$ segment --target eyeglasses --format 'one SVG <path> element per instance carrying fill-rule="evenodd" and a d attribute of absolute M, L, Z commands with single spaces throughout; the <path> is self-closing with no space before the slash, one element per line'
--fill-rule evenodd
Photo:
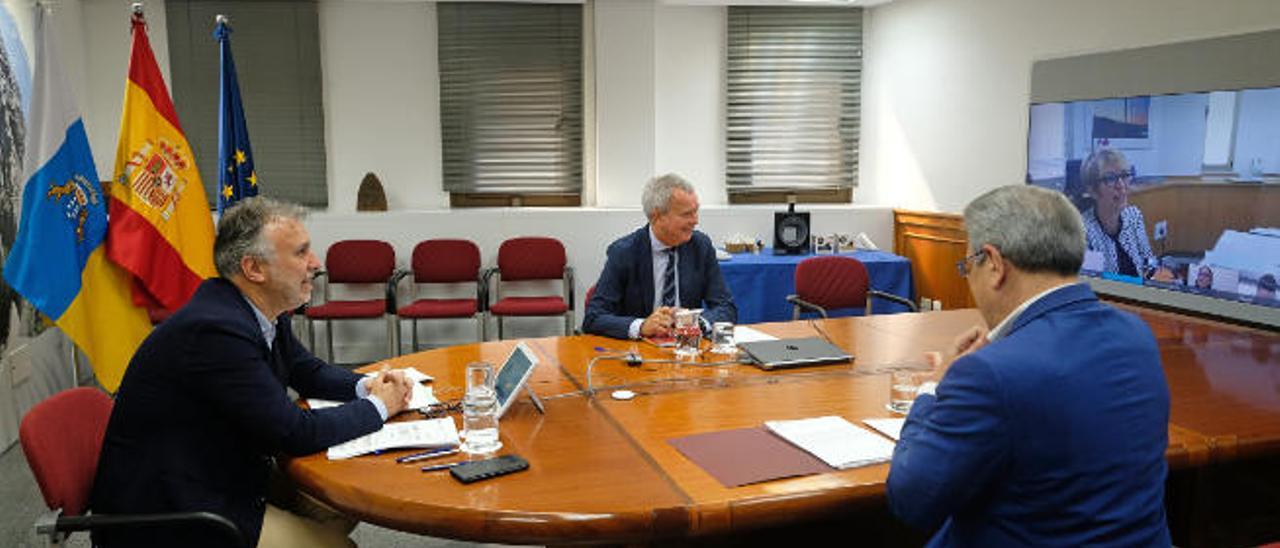
<path fill-rule="evenodd" d="M 980 250 L 966 257 L 956 263 L 957 271 L 961 277 L 967 277 L 971 271 L 969 267 L 969 262 L 976 260 L 981 260 L 986 254 L 986 250 Z"/>
<path fill-rule="evenodd" d="M 1099 176 L 1096 182 L 1100 184 L 1105 184 L 1113 188 L 1117 188 L 1121 183 L 1128 184 L 1132 181 L 1134 175 L 1132 171 L 1120 171 L 1116 172 L 1104 173 Z"/>

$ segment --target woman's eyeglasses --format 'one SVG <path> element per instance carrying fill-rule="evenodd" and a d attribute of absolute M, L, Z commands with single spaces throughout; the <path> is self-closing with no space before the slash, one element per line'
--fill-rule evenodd
<path fill-rule="evenodd" d="M 969 262 L 976 260 L 981 260 L 986 254 L 985 250 L 980 250 L 966 257 L 956 263 L 957 269 L 961 277 L 967 277 L 971 270 L 969 267 Z"/>
<path fill-rule="evenodd" d="M 1121 183 L 1128 184 L 1133 180 L 1134 176 L 1133 172 L 1131 171 L 1119 171 L 1100 174 L 1096 181 L 1100 184 L 1105 184 L 1113 188 L 1119 187 Z"/>

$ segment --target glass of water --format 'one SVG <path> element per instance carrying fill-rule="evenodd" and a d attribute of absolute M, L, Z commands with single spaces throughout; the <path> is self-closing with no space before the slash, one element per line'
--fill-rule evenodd
<path fill-rule="evenodd" d="M 697 309 L 690 310 L 686 309 L 676 311 L 674 332 L 677 344 L 675 351 L 676 360 L 696 360 L 700 354 L 701 331 L 700 318 L 701 310 Z"/>
<path fill-rule="evenodd" d="M 907 414 L 917 394 L 922 378 L 922 373 L 918 371 L 904 370 L 891 371 L 889 402 L 887 406 L 890 411 L 901 414 Z"/>
<path fill-rule="evenodd" d="M 714 322 L 712 330 L 712 352 L 718 354 L 736 355 L 738 351 L 735 341 L 734 326 L 733 322 Z"/>
<path fill-rule="evenodd" d="M 502 447 L 499 434 L 499 426 L 497 412 L 498 407 L 495 386 L 496 376 L 494 366 L 486 362 L 474 362 L 466 365 L 466 390 L 463 400 L 463 429 L 462 436 L 464 440 L 461 449 L 471 455 L 477 455 L 493 453 Z"/>

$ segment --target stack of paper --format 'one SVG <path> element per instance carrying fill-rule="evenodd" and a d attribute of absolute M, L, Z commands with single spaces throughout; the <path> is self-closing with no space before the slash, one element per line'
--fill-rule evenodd
<path fill-rule="evenodd" d="M 870 418 L 862 420 L 865 424 L 892 439 L 896 441 L 900 438 L 900 433 L 905 423 L 906 418 L 887 418 L 873 419 Z"/>
<path fill-rule="evenodd" d="M 329 448 L 327 454 L 329 460 L 338 460 L 382 450 L 402 448 L 451 448 L 459 446 L 460 440 L 453 418 L 445 418 L 387 423 L 378 431 Z"/>
<path fill-rule="evenodd" d="M 413 383 L 411 398 L 407 408 L 409 410 L 425 409 L 440 402 L 434 395 L 432 388 L 420 383 L 433 380 L 432 377 L 412 368 L 399 369 L 405 372 L 406 377 Z M 340 405 L 345 402 L 340 402 L 315 398 L 307 398 L 307 403 L 312 410 L 316 410 Z M 369 373 L 365 376 L 372 377 L 378 373 Z"/>
<path fill-rule="evenodd" d="M 887 461 L 892 458 L 894 444 L 886 439 L 861 428 L 838 416 L 826 416 L 816 418 L 782 421 L 767 421 L 765 427 L 796 446 L 817 457 L 833 468 L 846 469 Z"/>

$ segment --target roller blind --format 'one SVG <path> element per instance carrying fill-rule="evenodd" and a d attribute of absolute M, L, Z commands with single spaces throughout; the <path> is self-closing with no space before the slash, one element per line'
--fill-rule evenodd
<path fill-rule="evenodd" d="M 187 139 L 191 144 L 211 206 L 216 202 L 220 53 L 213 32 L 215 15 L 224 14 L 230 18 L 232 48 L 244 106 L 245 116 L 262 194 L 312 207 L 327 207 L 326 162 L 317 4 L 312 0 L 166 0 L 172 95 Z"/>
<path fill-rule="evenodd" d="M 729 193 L 763 190 L 839 189 L 856 186 L 860 113 L 860 83 L 862 56 L 862 9 L 855 8 L 728 7 L 727 64 L 726 179 Z"/>
<path fill-rule="evenodd" d="M 444 191 L 469 193 L 579 193 L 582 185 L 582 5 L 540 4 L 441 3 L 437 5 L 439 46 L 440 96 Z"/>

